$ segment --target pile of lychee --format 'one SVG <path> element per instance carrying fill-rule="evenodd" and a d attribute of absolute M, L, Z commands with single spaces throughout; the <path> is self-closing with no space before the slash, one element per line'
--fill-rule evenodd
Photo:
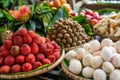
<path fill-rule="evenodd" d="M 48 64 L 54 63 L 60 56 L 60 47 L 56 42 L 52 41 L 51 41 L 47 38 L 42 37 L 34 32 L 33 30 L 28 31 L 24 28 L 21 29 L 16 32 L 12 34 L 11 39 L 5 40 L 3 44 L 0 48 L 0 74 L 14 73 L 21 72 L 27 72 L 37 68 L 43 65 Z"/>

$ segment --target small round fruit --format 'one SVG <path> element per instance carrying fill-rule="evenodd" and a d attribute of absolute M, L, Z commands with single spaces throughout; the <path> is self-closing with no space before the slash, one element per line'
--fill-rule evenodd
<path fill-rule="evenodd" d="M 11 51 L 11 55 L 15 56 L 19 55 L 20 51 L 20 47 L 18 46 L 12 46 Z"/>
<path fill-rule="evenodd" d="M 22 66 L 22 70 L 23 72 L 27 72 L 32 70 L 32 65 L 29 63 L 24 63 Z"/>

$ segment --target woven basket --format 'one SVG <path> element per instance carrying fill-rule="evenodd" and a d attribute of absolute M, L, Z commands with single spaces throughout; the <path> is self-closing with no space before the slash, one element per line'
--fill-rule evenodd
<path fill-rule="evenodd" d="M 50 70 L 54 68 L 61 63 L 61 62 L 64 58 L 64 54 L 65 54 L 64 50 L 63 50 L 61 55 L 59 59 L 53 64 L 49 66 L 34 72 L 27 73 L 21 74 L 0 74 L 0 79 L 15 79 L 26 78 L 36 76 L 44 73 L 49 71 Z"/>
<path fill-rule="evenodd" d="M 62 62 L 61 65 L 63 71 L 64 71 L 66 75 L 67 75 L 71 78 L 75 80 L 92 80 L 90 79 L 84 78 L 76 75 L 72 73 L 67 69 L 66 68 Z"/>
<path fill-rule="evenodd" d="M 65 48 L 65 52 L 67 52 L 76 48 L 80 47 L 82 44 L 81 45 L 73 47 L 67 48 Z"/>

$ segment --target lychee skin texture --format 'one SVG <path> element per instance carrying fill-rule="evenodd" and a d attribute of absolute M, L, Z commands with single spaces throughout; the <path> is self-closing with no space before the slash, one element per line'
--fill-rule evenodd
<path fill-rule="evenodd" d="M 30 47 L 31 47 L 31 53 L 33 54 L 37 54 L 39 52 L 39 48 L 37 44 L 33 42 Z"/>
<path fill-rule="evenodd" d="M 31 49 L 29 45 L 27 44 L 23 44 L 21 47 L 21 54 L 26 55 L 30 53 L 31 51 Z"/>
<path fill-rule="evenodd" d="M 4 59 L 2 58 L 0 58 L 0 66 L 2 66 L 4 62 Z"/>
<path fill-rule="evenodd" d="M 32 54 L 28 54 L 26 57 L 26 62 L 31 64 L 35 62 L 35 56 Z"/>
<path fill-rule="evenodd" d="M 10 52 L 7 50 L 3 51 L 2 51 L 1 55 L 3 56 L 1 57 L 7 57 L 8 56 Z"/>
<path fill-rule="evenodd" d="M 12 65 L 11 70 L 12 73 L 16 73 L 21 71 L 21 66 L 18 64 L 14 64 L 16 65 Z"/>
<path fill-rule="evenodd" d="M 23 42 L 23 40 L 21 36 L 16 36 L 13 41 L 14 45 L 18 46 L 22 46 L 21 45 Z"/>
<path fill-rule="evenodd" d="M 10 71 L 10 66 L 8 65 L 3 65 L 5 66 L 1 66 L 0 69 L 0 73 L 3 74 L 8 74 Z"/>
<path fill-rule="evenodd" d="M 32 38 L 36 36 L 36 35 L 35 31 L 31 30 L 29 31 L 28 32 L 28 33 Z"/>
<path fill-rule="evenodd" d="M 33 69 L 37 69 L 38 67 L 42 66 L 42 63 L 38 61 L 37 61 L 33 63 Z"/>
<path fill-rule="evenodd" d="M 13 33 L 11 37 L 12 41 L 14 40 L 14 39 L 17 35 L 16 31 L 15 33 Z"/>
<path fill-rule="evenodd" d="M 12 40 L 5 40 L 3 44 L 5 47 L 5 48 L 10 49 L 12 46 Z"/>
<path fill-rule="evenodd" d="M 52 49 L 53 51 L 54 47 L 52 44 L 48 43 L 46 43 L 48 49 Z"/>
<path fill-rule="evenodd" d="M 35 35 L 37 36 L 33 37 L 33 42 L 35 42 L 37 44 L 41 44 L 42 42 L 41 37 L 39 35 Z"/>
<path fill-rule="evenodd" d="M 9 55 L 9 56 L 5 58 L 5 64 L 8 65 L 13 65 L 15 62 L 15 58 L 13 56 Z"/>
<path fill-rule="evenodd" d="M 56 52 L 52 54 L 56 57 L 56 61 L 60 56 L 60 52 Z"/>
<path fill-rule="evenodd" d="M 54 41 L 51 42 L 51 43 L 54 47 L 54 49 L 60 49 L 60 46 Z"/>
<path fill-rule="evenodd" d="M 43 66 L 45 64 L 51 64 L 51 61 L 48 59 L 44 58 L 42 61 Z"/>
<path fill-rule="evenodd" d="M 18 46 L 12 46 L 11 51 L 11 55 L 15 56 L 19 55 L 20 51 L 20 47 Z"/>
<path fill-rule="evenodd" d="M 43 53 L 45 53 L 47 49 L 47 48 L 46 44 L 39 44 L 39 51 Z"/>
<path fill-rule="evenodd" d="M 50 39 L 49 38 L 45 38 L 45 43 L 50 43 Z"/>
<path fill-rule="evenodd" d="M 18 33 L 19 35 L 24 36 L 28 33 L 27 32 L 26 28 L 23 28 L 19 30 Z"/>
<path fill-rule="evenodd" d="M 4 51 L 7 50 L 3 44 L 0 48 L 0 51 Z"/>
<path fill-rule="evenodd" d="M 36 56 L 36 60 L 38 61 L 42 61 L 45 57 L 45 55 L 41 53 L 38 53 Z"/>
<path fill-rule="evenodd" d="M 53 54 L 53 50 L 51 49 L 46 49 L 45 55 L 46 55 L 47 58 L 48 56 Z"/>
<path fill-rule="evenodd" d="M 19 64 L 23 64 L 25 61 L 25 56 L 21 55 L 20 55 L 16 57 L 16 63 Z"/>
<path fill-rule="evenodd" d="M 23 72 L 27 72 L 32 70 L 32 65 L 29 63 L 24 63 L 22 66 L 22 70 Z"/>
<path fill-rule="evenodd" d="M 32 40 L 31 36 L 28 34 L 26 34 L 23 39 L 24 39 L 24 43 L 27 44 L 31 44 Z"/>
<path fill-rule="evenodd" d="M 56 61 L 56 57 L 53 55 L 51 55 L 46 58 L 48 59 L 52 62 L 50 63 L 54 63 Z"/>

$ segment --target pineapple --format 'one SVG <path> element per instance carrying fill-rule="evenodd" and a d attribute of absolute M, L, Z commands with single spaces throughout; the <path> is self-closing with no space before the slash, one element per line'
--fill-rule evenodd
<path fill-rule="evenodd" d="M 6 40 L 11 38 L 13 32 L 7 29 L 5 29 L 3 33 L 2 32 L 1 37 L 2 43 Z"/>

